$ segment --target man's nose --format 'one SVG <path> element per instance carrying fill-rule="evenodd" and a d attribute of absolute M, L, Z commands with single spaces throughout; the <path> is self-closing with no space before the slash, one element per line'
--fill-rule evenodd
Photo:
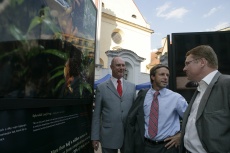
<path fill-rule="evenodd" d="M 183 69 L 184 73 L 186 71 L 186 67 L 184 67 Z"/>

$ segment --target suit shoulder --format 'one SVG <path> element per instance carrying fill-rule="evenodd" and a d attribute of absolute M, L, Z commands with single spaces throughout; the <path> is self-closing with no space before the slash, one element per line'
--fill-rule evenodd
<path fill-rule="evenodd" d="M 216 83 L 220 85 L 226 86 L 230 86 L 230 75 L 220 75 L 220 77 L 218 79 Z"/>
<path fill-rule="evenodd" d="M 230 80 L 230 75 L 222 74 L 224 75 L 220 75 L 220 79 L 226 80 Z"/>
<path fill-rule="evenodd" d="M 126 80 L 124 80 L 125 83 L 131 86 L 135 86 L 135 84 L 130 82 Z"/>
<path fill-rule="evenodd" d="M 107 84 L 112 80 L 108 79 L 110 80 L 105 80 L 107 81 L 100 83 L 98 86 L 97 84 L 97 88 L 99 88 L 107 86 Z"/>
<path fill-rule="evenodd" d="M 146 95 L 146 93 L 150 90 L 148 89 L 142 89 L 138 92 L 138 96 L 142 95 Z"/>

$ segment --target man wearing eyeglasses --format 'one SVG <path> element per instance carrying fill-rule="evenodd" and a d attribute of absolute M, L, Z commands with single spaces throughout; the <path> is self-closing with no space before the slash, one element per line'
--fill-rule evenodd
<path fill-rule="evenodd" d="M 198 86 L 196 91 L 193 96 L 185 113 L 184 114 L 182 125 L 181 138 L 182 140 L 180 148 L 180 153 L 185 153 L 183 152 L 192 153 L 209 153 L 213 152 L 218 153 L 230 152 L 230 144 L 229 146 L 230 138 L 230 76 L 221 74 L 218 70 L 218 59 L 216 54 L 213 49 L 209 46 L 205 45 L 201 45 L 194 48 L 187 52 L 186 55 L 185 66 L 183 70 L 185 71 L 189 80 L 198 82 Z"/>

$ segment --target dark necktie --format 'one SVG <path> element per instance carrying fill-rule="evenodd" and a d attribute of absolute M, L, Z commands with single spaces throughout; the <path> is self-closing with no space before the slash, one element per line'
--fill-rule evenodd
<path fill-rule="evenodd" d="M 119 78 L 117 81 L 118 85 L 117 86 L 117 90 L 120 96 L 122 96 L 122 89 L 121 80 Z"/>
<path fill-rule="evenodd" d="M 150 138 L 154 138 L 157 134 L 158 130 L 158 115 L 159 107 L 157 95 L 158 97 L 159 93 L 157 90 L 154 94 L 154 96 L 151 106 L 149 120 L 149 124 L 148 131 Z"/>

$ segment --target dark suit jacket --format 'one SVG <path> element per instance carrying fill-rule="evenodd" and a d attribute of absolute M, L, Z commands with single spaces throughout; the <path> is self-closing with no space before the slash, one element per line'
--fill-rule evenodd
<path fill-rule="evenodd" d="M 133 106 L 131 108 L 127 118 L 127 122 L 125 134 L 124 151 L 126 153 L 142 153 L 144 149 L 144 131 L 145 133 L 144 124 L 144 114 L 143 105 L 146 94 L 148 90 L 141 90 L 140 92 L 139 90 L 138 96 L 135 101 Z"/>
<path fill-rule="evenodd" d="M 230 153 L 230 75 L 223 75 L 218 72 L 214 77 L 207 88 L 201 100 L 198 110 L 196 120 L 196 126 L 199 138 L 205 150 L 209 153 Z M 196 96 L 197 92 L 196 91 L 184 115 L 182 125 L 182 142 L 180 148 L 180 153 L 182 153 L 185 151 L 183 137 L 184 139 L 185 129 L 192 106 Z"/>

